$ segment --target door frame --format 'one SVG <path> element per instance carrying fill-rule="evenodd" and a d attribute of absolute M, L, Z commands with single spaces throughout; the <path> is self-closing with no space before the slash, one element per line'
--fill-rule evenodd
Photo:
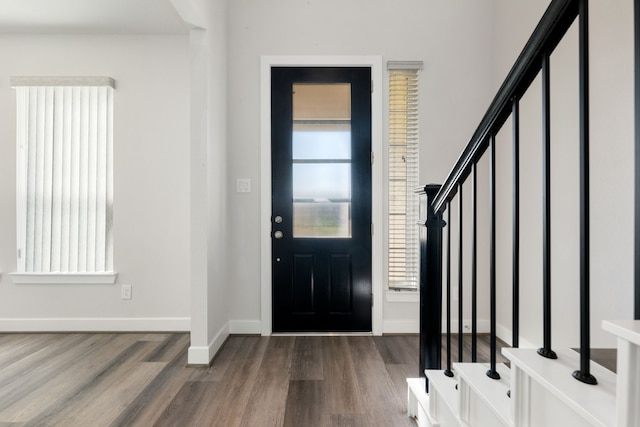
<path fill-rule="evenodd" d="M 372 238 L 372 291 L 373 295 L 372 318 L 372 335 L 381 335 L 383 320 L 383 234 L 384 220 L 383 197 L 383 66 L 382 56 L 262 56 L 260 71 L 260 113 L 261 117 L 260 138 L 261 173 L 261 215 L 260 219 L 261 247 L 261 276 L 261 335 L 267 336 L 272 334 L 272 271 L 271 260 L 272 256 L 271 239 L 271 193 L 272 189 L 271 176 L 271 68 L 276 66 L 299 67 L 320 67 L 324 66 L 347 67 L 371 67 L 372 89 L 372 150 L 374 154 L 374 161 L 372 167 L 372 220 L 374 232 Z"/>

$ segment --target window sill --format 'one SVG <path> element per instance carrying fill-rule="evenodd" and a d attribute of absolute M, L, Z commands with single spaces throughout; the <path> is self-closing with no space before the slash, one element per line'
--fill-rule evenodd
<path fill-rule="evenodd" d="M 105 273 L 11 273 L 9 274 L 14 284 L 114 284 L 117 276 L 116 272 L 107 272 Z"/>
<path fill-rule="evenodd" d="M 419 303 L 420 299 L 420 295 L 419 291 L 405 290 L 388 290 L 386 293 L 386 301 L 396 303 Z"/>

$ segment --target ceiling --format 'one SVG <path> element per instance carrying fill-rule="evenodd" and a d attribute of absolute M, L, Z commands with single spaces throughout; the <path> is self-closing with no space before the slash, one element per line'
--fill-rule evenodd
<path fill-rule="evenodd" d="M 169 0 L 0 0 L 0 33 L 33 33 L 116 34 L 163 34 L 186 33 L 188 29 L 172 5 Z"/>

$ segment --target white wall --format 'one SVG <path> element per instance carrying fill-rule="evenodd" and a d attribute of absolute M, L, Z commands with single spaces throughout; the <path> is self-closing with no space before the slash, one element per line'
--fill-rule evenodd
<path fill-rule="evenodd" d="M 186 330 L 190 329 L 189 166 L 189 45 L 187 35 L 110 36 L 104 35 L 2 35 L 0 41 L 3 58 L 0 63 L 0 201 L 0 330 Z M 118 276 L 116 285 L 14 285 L 8 274 L 16 270 L 15 189 L 15 95 L 10 86 L 10 76 L 93 75 L 114 77 L 116 84 L 114 103 L 114 263 Z M 133 285 L 133 299 L 121 301 L 119 284 Z"/>
<path fill-rule="evenodd" d="M 602 319 L 632 318 L 633 274 L 633 101 L 632 1 L 616 2 L 616 7 L 600 2 L 590 2 L 591 117 L 591 277 L 592 343 L 594 347 L 615 346 L 615 340 L 601 329 Z M 577 346 L 579 342 L 578 141 L 578 61 L 578 29 L 576 23 L 551 57 L 552 125 L 552 334 L 553 346 Z M 523 344 L 540 346 L 542 342 L 541 291 L 542 270 L 541 206 L 541 87 L 539 78 L 521 103 L 521 207 L 523 215 L 521 219 L 521 337 Z M 537 21 L 534 17 L 546 8 L 548 1 L 524 2 L 496 0 L 496 78 L 503 78 Z M 499 233 L 499 248 L 500 260 L 498 278 L 501 302 L 510 301 L 511 271 L 511 128 L 509 123 L 499 137 L 500 184 L 498 197 L 504 204 L 498 214 L 498 222 L 508 227 Z M 504 338 L 510 341 L 511 311 L 500 311 L 498 321 Z"/>
<path fill-rule="evenodd" d="M 305 2 L 286 0 L 267 2 L 256 0 L 235 0 L 229 3 L 228 41 L 229 51 L 228 119 L 229 133 L 228 172 L 229 252 L 235 255 L 229 259 L 230 304 L 229 313 L 232 325 L 243 325 L 259 333 L 260 307 L 260 139 L 259 68 L 261 55 L 381 55 L 384 60 L 421 60 L 425 62 L 421 83 L 421 183 L 441 182 L 490 101 L 491 63 L 490 46 L 492 11 L 487 2 L 406 0 L 401 2 L 390 2 L 381 0 L 329 1 L 310 0 Z M 383 331 L 388 332 L 417 332 L 418 320 L 417 302 L 385 302 Z M 236 178 L 251 178 L 252 193 L 235 193 Z M 385 116 L 373 118 L 383 121 L 386 136 Z"/>
<path fill-rule="evenodd" d="M 228 296 L 229 282 L 227 278 L 229 252 L 228 245 L 226 170 L 227 172 L 227 39 L 226 0 L 171 0 L 172 4 L 190 29 L 189 44 L 190 92 L 190 185 L 191 229 L 191 343 L 187 360 L 191 364 L 208 364 L 229 335 Z"/>
<path fill-rule="evenodd" d="M 207 15 L 210 19 L 206 37 L 206 43 L 208 54 L 208 129 L 207 152 L 208 171 L 207 212 L 208 227 L 207 232 L 207 257 L 208 275 L 207 314 L 210 340 L 215 340 L 214 348 L 222 345 L 228 335 L 230 290 L 232 286 L 228 276 L 229 260 L 235 258 L 236 254 L 229 250 L 229 242 L 234 240 L 234 236 L 229 232 L 229 219 L 234 214 L 229 211 L 227 176 L 227 153 L 230 143 L 227 132 L 228 108 L 227 88 L 228 84 L 227 69 L 227 0 L 208 1 Z"/>
<path fill-rule="evenodd" d="M 482 2 L 406 0 L 396 4 L 383 1 L 275 1 L 243 0 L 214 2 L 174 0 L 188 22 L 205 28 L 186 35 L 146 36 L 47 36 L 0 35 L 0 163 L 0 314 L 0 330 L 141 329 L 188 329 L 193 314 L 192 344 L 214 350 L 230 331 L 260 331 L 260 217 L 259 75 L 261 55 L 380 55 L 386 60 L 423 60 L 425 65 L 421 82 L 421 183 L 442 182 L 548 3 L 500 0 Z M 8 80 L 11 75 L 107 75 L 115 78 L 115 265 L 119 275 L 116 286 L 59 286 L 13 285 L 7 273 L 15 271 L 15 99 Z M 591 2 L 592 48 L 592 279 L 593 345 L 612 345 L 612 340 L 599 330 L 601 319 L 632 316 L 632 142 L 632 3 L 626 0 L 613 9 L 602 2 Z M 552 101 L 563 119 L 554 119 L 553 181 L 566 180 L 554 193 L 554 263 L 554 343 L 577 345 L 577 248 L 569 239 L 576 233 L 575 217 L 577 198 L 569 192 L 576 188 L 576 112 L 569 96 L 574 94 L 576 28 L 553 57 L 553 83 L 566 82 L 570 85 Z M 523 178 L 523 266 L 523 339 L 536 344 L 540 341 L 540 212 L 539 84 L 523 102 L 523 172 L 530 171 L 530 178 Z M 416 302 L 386 302 L 384 306 L 384 332 L 416 332 L 418 313 Z M 507 206 L 499 211 L 499 224 L 507 224 L 510 218 L 509 125 L 499 137 L 499 198 Z M 501 302 L 510 300 L 510 228 L 499 229 L 498 255 L 505 260 L 498 271 Z M 252 194 L 234 193 L 235 179 L 252 178 Z M 133 284 L 133 300 L 121 301 L 118 283 Z M 499 312 L 499 324 L 504 337 L 510 326 L 510 312 Z M 486 283 L 486 261 L 481 263 L 482 283 Z M 480 174 L 486 174 L 486 164 L 480 163 Z"/>

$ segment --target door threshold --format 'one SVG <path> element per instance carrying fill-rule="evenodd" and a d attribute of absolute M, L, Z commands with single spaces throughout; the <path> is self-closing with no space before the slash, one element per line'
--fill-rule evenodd
<path fill-rule="evenodd" d="M 373 336 L 372 332 L 272 332 L 271 336 L 328 336 L 326 337 L 335 336 Z"/>

